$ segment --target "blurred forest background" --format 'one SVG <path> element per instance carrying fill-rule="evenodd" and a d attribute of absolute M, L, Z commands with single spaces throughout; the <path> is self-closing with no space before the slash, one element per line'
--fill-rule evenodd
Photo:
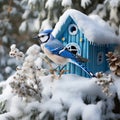
<path fill-rule="evenodd" d="M 16 65 L 17 64 L 15 60 L 9 57 L 9 53 L 11 44 L 15 43 L 19 49 L 23 51 L 24 52 L 28 48 L 34 43 L 33 38 L 33 36 L 37 34 L 40 30 L 51 28 L 54 28 L 55 25 L 59 19 L 59 18 L 63 13 L 66 9 L 73 8 L 78 10 L 88 15 L 91 14 L 96 14 L 98 15 L 108 23 L 114 30 L 116 34 L 116 35 L 120 36 L 120 7 L 120 0 L 0 0 L 0 80 L 5 80 L 15 71 Z"/>

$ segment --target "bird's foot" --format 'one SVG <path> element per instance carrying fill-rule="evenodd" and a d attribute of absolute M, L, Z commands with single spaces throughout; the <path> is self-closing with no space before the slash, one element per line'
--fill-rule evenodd
<path fill-rule="evenodd" d="M 69 70 L 64 70 L 64 66 L 65 67 L 64 65 L 61 69 L 58 70 L 59 66 L 55 67 L 57 68 L 51 69 L 49 70 L 52 75 L 53 80 L 54 79 L 58 79 L 61 78 L 61 77 L 64 73 L 68 71 Z"/>
<path fill-rule="evenodd" d="M 68 71 L 69 70 L 65 70 L 63 69 L 61 70 L 60 70 L 58 78 L 59 77 L 60 78 L 64 73 Z"/>
<path fill-rule="evenodd" d="M 59 77 L 57 73 L 58 73 L 58 70 L 56 69 L 51 69 L 49 70 L 52 75 L 52 79 L 56 79 L 55 80 L 59 79 Z"/>
<path fill-rule="evenodd" d="M 65 70 L 63 69 L 59 70 L 59 72 L 55 69 L 50 69 L 50 73 L 52 74 L 52 78 L 54 79 L 58 79 L 61 78 L 61 77 L 64 73 L 68 71 L 69 70 Z M 58 74 L 56 74 L 57 71 Z"/>
<path fill-rule="evenodd" d="M 57 69 L 51 69 L 49 70 L 51 74 L 55 74 L 56 71 L 57 73 Z"/>

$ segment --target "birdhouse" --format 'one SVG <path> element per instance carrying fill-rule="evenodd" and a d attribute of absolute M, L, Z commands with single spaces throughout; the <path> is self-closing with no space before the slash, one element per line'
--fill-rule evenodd
<path fill-rule="evenodd" d="M 76 10 L 71 9 L 69 10 L 68 10 L 61 16 L 52 33 L 54 37 L 61 41 L 69 50 L 75 54 L 78 54 L 83 57 L 88 59 L 88 61 L 87 63 L 83 63 L 88 69 L 94 73 L 102 71 L 103 72 L 109 70 L 108 65 L 108 63 L 106 59 L 106 53 L 107 53 L 114 50 L 116 45 L 118 42 L 119 41 L 117 36 L 116 36 L 114 32 L 107 23 L 98 16 L 96 15 L 92 15 L 88 16 Z M 67 63 L 66 70 L 69 72 L 67 73 L 77 74 L 85 77 L 89 77 L 88 76 L 85 72 L 75 65 L 74 65 L 70 63 L 68 65 Z"/>

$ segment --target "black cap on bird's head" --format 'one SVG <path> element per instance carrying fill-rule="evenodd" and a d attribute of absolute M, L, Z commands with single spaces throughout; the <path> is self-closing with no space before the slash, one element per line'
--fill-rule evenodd
<path fill-rule="evenodd" d="M 39 32 L 39 34 L 32 39 L 39 40 L 40 40 L 40 43 L 44 43 L 48 41 L 49 38 L 51 33 L 53 30 L 51 29 L 47 30 L 46 30 Z"/>

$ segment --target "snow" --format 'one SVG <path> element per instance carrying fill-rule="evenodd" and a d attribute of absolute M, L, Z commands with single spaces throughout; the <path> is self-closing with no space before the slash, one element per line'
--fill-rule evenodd
<path fill-rule="evenodd" d="M 52 29 L 52 25 L 51 27 L 52 24 L 50 20 L 49 19 L 45 19 L 42 23 L 41 28 L 41 30 Z"/>
<path fill-rule="evenodd" d="M 85 8 L 90 4 L 91 4 L 91 0 L 81 0 L 81 5 L 84 9 Z"/>
<path fill-rule="evenodd" d="M 95 10 L 93 10 L 92 14 L 96 14 L 100 16 L 101 18 L 105 18 L 107 16 L 106 11 L 107 11 L 106 6 L 105 8 L 103 4 L 98 4 Z"/>
<path fill-rule="evenodd" d="M 5 71 L 8 75 L 11 71 L 12 73 L 12 68 L 8 66 L 5 68 Z"/>
<path fill-rule="evenodd" d="M 19 32 L 22 33 L 26 31 L 27 27 L 27 22 L 25 21 L 23 21 L 20 26 L 19 28 Z"/>
<path fill-rule="evenodd" d="M 12 50 L 16 48 L 16 44 L 12 44 L 10 47 Z"/>
<path fill-rule="evenodd" d="M 39 31 L 40 27 L 40 21 L 38 17 L 37 19 L 35 19 L 33 23 L 34 25 L 33 26 L 35 27 L 35 31 Z"/>
<path fill-rule="evenodd" d="M 55 81 L 52 83 L 50 84 L 48 81 L 52 78 L 49 78 L 50 76 L 46 78 L 42 79 L 44 89 L 43 90 L 44 96 L 49 93 L 50 95 L 50 89 L 52 89 L 52 98 L 48 101 L 41 105 L 43 111 L 48 111 L 52 113 L 53 114 L 59 114 L 57 115 L 58 119 L 59 117 L 61 118 L 62 113 L 61 113 L 63 108 L 62 106 L 62 102 L 65 106 L 67 110 L 69 107 L 68 116 L 68 120 L 73 120 L 78 117 L 82 116 L 83 120 L 89 120 L 90 117 L 91 119 L 92 120 L 101 120 L 101 109 L 102 103 L 101 101 L 96 104 L 95 105 L 94 101 L 98 95 L 100 97 L 102 98 L 105 97 L 103 93 L 101 92 L 99 87 L 95 85 L 95 78 L 91 79 L 77 76 L 78 75 L 63 75 L 59 80 Z M 88 99 L 89 102 L 89 98 L 91 103 L 91 104 L 88 105 L 84 103 L 84 100 L 87 95 Z M 56 113 L 57 112 L 59 113 Z M 91 115 L 93 116 L 90 116 Z"/>
<path fill-rule="evenodd" d="M 102 119 L 101 116 L 102 111 L 100 107 L 102 106 L 102 102 L 98 102 L 96 105 L 94 104 L 87 105 L 84 109 L 83 114 L 82 116 L 84 120 L 90 120 L 88 119 L 93 120 L 101 120 Z"/>
<path fill-rule="evenodd" d="M 45 4 L 46 8 L 49 8 L 50 9 L 51 7 L 52 9 L 55 3 L 56 2 L 60 1 L 62 5 L 62 6 L 66 7 L 67 6 L 72 6 L 72 0 L 47 0 L 46 5 Z M 90 3 L 91 5 L 91 0 L 81 0 L 81 3 L 80 3 L 83 8 L 86 8 Z"/>
<path fill-rule="evenodd" d="M 34 44 L 35 45 L 33 45 L 30 47 L 28 49 L 26 53 L 28 55 L 33 55 L 33 56 L 39 53 L 40 51 L 40 47 L 39 46 Z"/>
<path fill-rule="evenodd" d="M 72 1 L 70 0 L 63 0 L 62 2 L 62 6 L 65 6 L 63 7 L 67 6 L 71 6 L 72 5 Z"/>
<path fill-rule="evenodd" d="M 0 118 L 2 118 L 2 120 L 7 116 L 12 116 L 17 119 L 17 118 L 21 116 L 27 120 L 27 118 L 30 119 L 29 113 L 30 113 L 35 110 L 39 111 L 40 113 L 39 118 L 43 118 L 45 116 L 49 114 L 47 113 L 54 115 L 55 120 L 58 119 L 63 119 L 63 120 L 67 117 L 68 120 L 75 120 L 80 117 L 84 120 L 90 120 L 88 119 L 95 120 L 103 120 L 104 116 L 104 110 L 106 110 L 105 105 L 109 106 L 107 108 L 107 114 L 106 119 L 110 117 L 116 118 L 120 118 L 111 112 L 114 106 L 113 100 L 114 94 L 113 97 L 108 97 L 102 92 L 100 87 L 95 84 L 96 78 L 91 78 L 93 79 L 81 77 L 76 75 L 72 75 L 68 74 L 69 75 L 62 75 L 62 77 L 61 78 L 57 80 L 52 78 L 51 75 L 45 76 L 39 76 L 42 82 L 43 88 L 42 97 L 43 95 L 42 101 L 41 103 L 37 101 L 33 100 L 28 102 L 26 102 L 20 97 L 19 97 L 11 92 L 12 89 L 10 88 L 9 84 L 13 79 L 12 80 L 12 75 L 7 81 L 3 82 L 0 83 L 0 86 L 6 87 L 3 91 L 2 95 L 0 95 L 0 100 L 8 100 L 7 106 L 8 112 L 4 114 L 0 115 Z M 118 79 L 115 85 L 119 86 L 120 81 Z M 100 99 L 97 103 L 96 99 L 98 96 Z M 105 99 L 107 100 L 106 104 L 104 100 Z M 85 104 L 87 103 L 84 101 L 86 101 L 90 104 Z M 67 114 L 67 111 L 64 110 L 69 110 Z M 120 94 L 119 90 L 118 91 Z"/>
<path fill-rule="evenodd" d="M 9 105 L 6 107 L 9 107 L 9 111 L 11 111 L 4 114 L 0 115 L 0 120 L 7 120 L 4 118 L 9 118 L 11 115 L 11 117 L 14 116 L 13 118 L 18 118 L 22 116 L 24 111 L 25 106 L 26 106 L 25 102 L 21 102 L 21 99 L 17 96 L 13 96 L 9 101 Z"/>
<path fill-rule="evenodd" d="M 14 76 L 12 76 L 10 77 L 9 78 L 7 81 L 3 81 L 0 83 L 0 87 L 3 87 L 3 91 L 1 95 L 0 96 L 0 101 L 3 101 L 8 99 L 9 100 L 14 96 L 12 92 L 11 93 L 12 89 L 9 85 L 9 84 L 12 80 L 12 77 Z"/>
<path fill-rule="evenodd" d="M 54 120 L 76 120 L 82 118 L 82 120 L 107 120 L 113 118 L 113 120 L 119 119 L 120 115 L 114 113 L 113 110 L 115 106 L 114 100 L 115 98 L 116 92 L 118 96 L 119 101 L 120 99 L 120 87 L 119 89 L 120 81 L 120 77 L 116 77 L 115 75 L 111 74 L 112 78 L 113 78 L 114 82 L 110 87 L 109 85 L 109 90 L 112 94 L 112 96 L 107 96 L 102 90 L 101 86 L 98 85 L 96 81 L 101 80 L 104 78 L 99 79 L 95 78 L 87 78 L 83 77 L 73 74 L 63 74 L 59 79 L 58 74 L 47 74 L 42 73 L 41 69 L 42 69 L 45 56 L 44 54 L 40 52 L 41 48 L 37 45 L 35 44 L 29 48 L 25 54 L 25 58 L 23 64 L 17 68 L 18 70 L 10 77 L 5 81 L 0 82 L 0 88 L 3 88 L 2 92 L 0 95 L 0 103 L 6 101 L 5 108 L 7 112 L 2 114 L 0 114 L 0 120 L 7 120 L 4 118 L 12 118 L 16 120 L 30 120 L 32 115 L 36 115 L 35 120 L 39 119 L 43 120 L 49 120 L 49 116 L 53 116 Z M 39 97 L 32 91 L 33 89 L 40 93 L 42 97 Z M 12 50 L 17 49 L 15 44 L 14 43 L 11 47 Z M 20 93 L 26 93 L 23 97 Z M 43 69 L 45 70 L 49 67 L 47 67 Z M 36 66 L 39 69 L 35 69 Z M 11 86 L 11 82 L 13 85 L 15 86 Z M 32 89 L 29 89 L 30 86 Z M 109 81 L 109 77 L 108 75 L 108 79 Z M 36 73 L 36 78 L 35 76 Z"/>
<path fill-rule="evenodd" d="M 6 35 L 2 37 L 2 41 L 5 43 L 8 43 L 8 37 Z"/>
<path fill-rule="evenodd" d="M 22 33 L 23 33 L 27 30 L 29 30 L 30 33 L 34 31 L 38 31 L 39 29 L 40 23 L 39 18 L 35 18 L 37 19 L 32 19 L 26 20 L 22 22 L 19 28 L 19 32 Z M 27 15 L 25 15 L 22 17 L 27 17 Z M 27 14 L 27 13 L 26 12 L 26 14 Z"/>
<path fill-rule="evenodd" d="M 110 20 L 115 20 L 116 23 L 120 22 L 119 21 L 119 17 L 117 15 L 117 10 L 118 12 L 117 8 L 111 8 L 110 15 Z"/>
<path fill-rule="evenodd" d="M 29 6 L 34 5 L 36 4 L 37 0 L 28 0 L 28 4 Z"/>
<path fill-rule="evenodd" d="M 108 2 L 109 2 L 111 7 L 118 7 L 120 3 L 120 0 L 106 0 L 105 3 Z"/>
<path fill-rule="evenodd" d="M 37 58 L 34 63 L 35 63 L 35 66 L 39 69 L 41 69 L 42 63 L 42 62 L 41 58 Z"/>
<path fill-rule="evenodd" d="M 28 30 L 31 32 L 38 31 L 39 29 L 40 22 L 38 17 L 37 19 L 29 19 L 28 22 Z"/>
<path fill-rule="evenodd" d="M 52 9 L 55 1 L 56 0 L 47 0 L 46 5 L 45 3 L 45 8 L 51 9 L 51 7 Z"/>
<path fill-rule="evenodd" d="M 12 96 L 11 102 L 9 108 L 10 106 L 10 115 L 16 117 L 17 116 L 18 117 L 22 115 L 24 111 L 24 108 L 26 104 L 23 102 L 21 102 L 21 100 L 18 96 L 14 96 L 13 98 Z M 18 103 L 19 103 L 19 104 L 18 105 Z"/>
<path fill-rule="evenodd" d="M 31 11 L 28 9 L 23 13 L 22 17 L 23 19 L 27 19 Z"/>
<path fill-rule="evenodd" d="M 70 16 L 75 22 L 80 30 L 81 31 L 82 31 L 87 39 L 91 42 L 98 44 L 105 44 L 116 43 L 120 43 L 120 41 L 118 37 L 119 36 L 116 36 L 112 28 L 103 20 L 98 16 L 97 15 L 93 15 L 87 16 L 84 14 L 78 11 L 73 9 L 70 9 L 68 10 L 61 16 L 52 33 L 55 38 L 56 36 L 61 30 L 62 25 L 66 22 L 66 19 Z"/>

